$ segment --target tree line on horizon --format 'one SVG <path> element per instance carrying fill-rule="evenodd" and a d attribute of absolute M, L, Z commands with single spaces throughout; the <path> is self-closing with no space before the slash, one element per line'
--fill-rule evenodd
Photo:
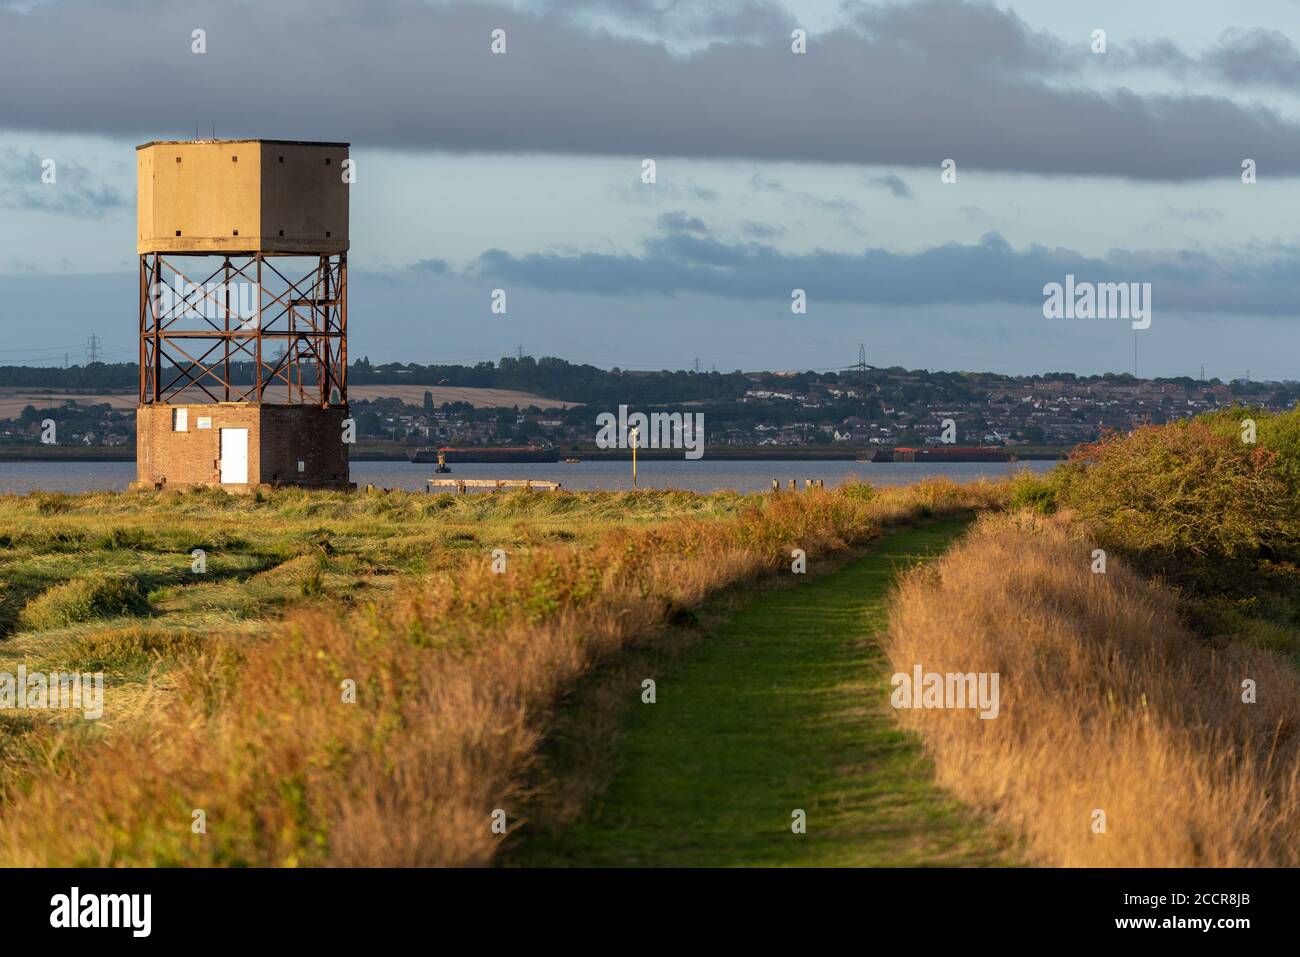
<path fill-rule="evenodd" d="M 1016 376 L 990 373 L 908 370 L 901 367 L 792 372 L 698 372 L 687 370 L 640 370 L 606 369 L 556 358 L 523 356 L 480 362 L 471 366 L 389 362 L 378 364 L 363 356 L 348 367 L 350 385 L 397 384 L 505 389 L 527 392 L 563 401 L 590 404 L 708 401 L 735 401 L 754 388 L 800 392 L 817 383 L 851 387 L 906 376 L 918 385 L 975 388 L 1046 380 L 1174 383 L 1188 387 L 1222 384 L 1218 378 L 1202 381 L 1189 376 L 1139 379 L 1126 372 L 1084 376 L 1068 373 Z M 97 363 L 64 367 L 0 365 L 0 387 L 112 390 L 134 390 L 138 381 L 137 363 Z M 252 362 L 231 363 L 231 378 L 236 382 L 252 382 L 255 367 Z M 1233 382 L 1233 394 L 1248 395 L 1266 384 Z M 310 368 L 304 370 L 304 384 L 313 382 Z"/>

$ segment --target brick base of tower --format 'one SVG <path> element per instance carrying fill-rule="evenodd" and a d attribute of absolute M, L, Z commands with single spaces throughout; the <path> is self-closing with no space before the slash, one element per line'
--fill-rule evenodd
<path fill-rule="evenodd" d="M 251 489 L 259 485 L 287 485 L 315 488 L 350 488 L 348 447 L 343 441 L 347 406 L 266 405 L 231 403 L 191 405 L 157 403 L 137 406 L 137 481 L 133 487 L 143 489 L 166 487 L 220 486 L 234 491 Z M 222 455 L 223 440 L 228 459 L 223 470 Z"/>

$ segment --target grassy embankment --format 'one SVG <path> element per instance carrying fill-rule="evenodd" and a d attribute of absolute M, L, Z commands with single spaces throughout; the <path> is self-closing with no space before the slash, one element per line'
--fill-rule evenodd
<path fill-rule="evenodd" d="M 106 721 L 94 724 L 24 711 L 3 715 L 3 775 L 0 779 L 0 864 L 480 864 L 490 861 L 505 837 L 492 829 L 494 809 L 515 821 L 533 762 L 558 698 L 594 664 L 632 643 L 658 640 L 720 590 L 788 567 L 790 548 L 803 548 L 811 559 L 845 553 L 896 525 L 1001 504 L 1006 488 L 939 482 L 874 494 L 867 488 L 761 497 L 656 493 L 476 497 L 352 496 L 287 492 L 235 500 L 220 493 L 8 497 L 0 501 L 2 605 L 9 632 L 3 665 L 110 671 Z M 189 570 L 191 549 L 205 548 L 209 570 L 200 582 Z M 507 573 L 493 574 L 488 552 L 499 545 L 508 553 Z M 195 809 L 206 813 L 206 833 L 190 830 Z M 355 681 L 355 704 L 340 690 Z"/>
<path fill-rule="evenodd" d="M 944 786 L 1025 837 L 1032 857 L 1041 863 L 1098 866 L 1247 866 L 1300 864 L 1300 560 L 1300 411 L 1279 415 L 1235 411 L 1110 439 L 1080 453 L 1070 465 L 1043 479 L 1024 478 L 1015 501 L 1032 509 L 982 520 L 974 533 L 933 566 L 909 575 L 892 610 L 888 652 L 896 670 L 1001 673 L 1002 715 L 988 722 L 961 711 L 902 711 L 900 717 L 923 737 Z M 1256 443 L 1243 442 L 1245 417 L 1259 426 Z"/>
<path fill-rule="evenodd" d="M 594 674 L 561 721 L 540 776 L 544 783 L 518 847 L 503 857 L 510 865 L 649 866 L 847 866 L 978 865 L 1010 860 L 1009 848 L 933 783 L 933 774 L 914 737 L 900 732 L 889 707 L 888 664 L 876 638 L 884 628 L 887 599 L 899 569 L 934 558 L 966 529 L 967 519 L 951 519 L 891 534 L 862 558 L 805 584 L 769 590 L 713 622 L 704 622 L 682 653 L 645 652 Z M 629 693 L 649 675 L 657 682 L 653 705 Z M 806 813 L 806 833 L 794 833 L 794 810 Z"/>

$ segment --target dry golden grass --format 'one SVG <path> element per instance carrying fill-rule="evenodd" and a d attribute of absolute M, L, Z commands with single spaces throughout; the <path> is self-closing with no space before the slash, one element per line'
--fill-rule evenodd
<path fill-rule="evenodd" d="M 1049 521 L 1021 513 L 986 517 L 942 560 L 905 578 L 892 609 L 887 652 L 896 671 L 910 673 L 917 662 L 928 672 L 999 672 L 1002 711 L 996 719 L 981 720 L 974 711 L 900 709 L 902 723 L 921 734 L 936 763 L 940 783 L 1024 836 L 1030 853 L 1042 864 L 1074 866 L 1295 866 L 1300 864 L 1300 675 L 1271 653 L 1234 644 L 1216 648 L 1188 633 L 1179 620 L 1175 597 L 1111 559 L 1105 575 L 1090 572 L 1092 545 L 1065 515 Z M 1258 704 L 1242 703 L 1242 681 L 1257 682 Z M 1105 811 L 1106 833 L 1092 833 L 1093 811 Z"/>
<path fill-rule="evenodd" d="M 863 544 L 892 524 L 1000 505 L 1010 493 L 1007 485 L 932 483 L 874 493 L 862 485 L 840 491 L 757 497 L 739 517 L 683 519 L 650 529 L 615 529 L 591 547 L 543 546 L 510 558 L 507 574 L 493 574 L 487 555 L 460 570 L 441 570 L 376 602 L 351 608 L 326 604 L 291 612 L 259 641 L 224 641 L 178 671 L 172 698 L 153 719 L 89 743 L 56 739 L 54 731 L 29 734 L 17 760 L 27 771 L 10 770 L 0 827 L 0 865 L 481 865 L 489 862 L 505 837 L 491 829 L 494 808 L 514 818 L 523 803 L 522 789 L 557 698 L 587 669 L 632 640 L 652 635 L 678 612 L 735 583 L 787 567 L 794 546 L 813 558 Z M 344 703 L 340 683 L 356 681 L 356 704 Z M 194 810 L 206 813 L 206 833 L 192 833 Z"/>

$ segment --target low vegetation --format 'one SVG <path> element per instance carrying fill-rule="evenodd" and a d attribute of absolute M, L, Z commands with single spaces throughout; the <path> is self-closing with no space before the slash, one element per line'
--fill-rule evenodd
<path fill-rule="evenodd" d="M 1177 588 L 1184 601 L 1183 611 L 1199 634 L 1220 641 L 1242 640 L 1280 652 L 1300 664 L 1300 409 L 1274 415 L 1255 409 L 1237 409 L 1194 420 L 1141 429 L 1080 450 L 1069 465 L 1044 477 L 1022 476 L 1013 497 L 1013 507 L 1031 506 L 1044 515 L 1058 511 L 1088 526 L 1099 546 L 1124 558 L 1136 568 Z M 1256 434 L 1252 437 L 1242 423 L 1253 423 Z"/>
<path fill-rule="evenodd" d="M 1023 834 L 1041 863 L 1097 866 L 1240 866 L 1300 864 L 1300 650 L 1300 410 L 1272 416 L 1257 410 L 1234 410 L 1199 419 L 1137 430 L 1078 451 L 1070 464 L 1045 477 L 1021 476 L 1012 492 L 1013 515 L 990 518 L 932 569 L 907 579 L 891 615 L 890 657 L 896 670 L 910 672 L 917 662 L 938 673 L 997 672 L 1003 677 L 1001 717 L 984 721 L 970 712 L 911 710 L 899 712 L 927 741 L 942 784 Z M 1105 833 L 1093 831 L 1096 813 L 1105 813 Z"/>
<path fill-rule="evenodd" d="M 681 516 L 718 517 L 737 513 L 744 500 L 740 495 L 628 495 L 600 493 L 566 496 L 434 496 L 400 492 L 373 495 L 287 490 L 248 496 L 205 491 L 114 494 L 0 496 L 0 640 L 0 670 L 12 671 L 17 663 L 46 668 L 93 664 L 119 682 L 140 682 L 154 670 L 165 675 L 186 649 L 199 651 L 210 636 L 261 633 L 266 624 L 306 599 L 348 604 L 383 599 L 399 581 L 441 569 L 453 569 L 497 546 L 516 551 L 553 543 L 590 544 L 608 527 L 646 525 Z"/>
<path fill-rule="evenodd" d="M 150 608 L 149 603 L 136 579 L 126 575 L 92 572 L 74 578 L 64 583 L 50 587 L 26 603 L 18 617 L 18 624 L 22 629 L 40 631 L 98 619 L 146 614 Z"/>
<path fill-rule="evenodd" d="M 715 709 L 728 682 L 801 690 L 789 708 L 764 711 L 768 739 L 797 742 L 808 726 L 832 728 L 772 765 L 826 785 L 822 823 L 856 835 L 859 822 L 835 817 L 852 746 L 843 721 L 866 720 L 812 662 L 863 666 L 853 688 L 885 701 L 889 671 L 1000 674 L 999 717 L 958 709 L 871 712 L 916 733 L 933 763 L 934 780 L 977 813 L 946 804 L 923 761 L 877 768 L 867 791 L 916 804 L 879 812 L 893 821 L 946 821 L 914 857 L 866 839 L 854 854 L 808 840 L 806 862 L 865 863 L 1006 862 L 1093 866 L 1300 866 L 1300 414 L 1235 410 L 1104 439 L 1050 474 L 966 487 L 944 482 L 758 495 L 661 492 L 459 496 L 285 492 L 238 497 L 216 492 L 0 497 L 0 672 L 18 665 L 108 673 L 103 722 L 33 711 L 0 713 L 0 865 L 486 865 L 517 843 L 521 861 L 663 862 L 656 839 L 615 847 L 618 808 L 649 807 L 605 770 L 584 780 L 554 780 L 578 766 L 548 765 L 554 740 L 572 732 L 596 668 L 688 646 L 684 636 L 717 602 L 787 570 L 796 548 L 819 566 L 854 555 L 890 529 L 981 513 L 975 527 L 942 558 L 904 576 L 890 606 L 883 660 L 864 645 L 846 653 L 838 617 L 794 647 L 798 632 L 745 618 L 701 654 L 681 702 Z M 689 820 L 693 801 L 668 741 L 638 753 L 632 729 L 626 767 L 679 783 L 652 811 Z M 770 846 L 715 838 L 723 861 L 766 861 Z M 736 760 L 762 762 L 762 744 L 751 735 Z M 756 828 L 767 809 L 752 804 L 739 809 Z M 693 782 L 728 794 L 731 778 Z M 530 817 L 543 841 L 519 840 Z"/>
<path fill-rule="evenodd" d="M 1093 542 L 1078 525 L 1022 514 L 987 518 L 939 562 L 906 578 L 892 609 L 888 651 L 894 670 L 910 674 L 917 663 L 936 673 L 988 672 L 1001 674 L 1001 714 L 987 721 L 971 710 L 901 709 L 904 725 L 920 733 L 935 761 L 939 783 L 1025 837 L 1038 863 L 1074 866 L 1297 866 L 1300 854 L 1300 675 L 1276 655 L 1239 643 L 1217 647 L 1192 633 L 1180 618 L 1178 598 L 1118 561 L 1110 560 L 1104 575 L 1091 572 Z M 1243 702 L 1244 680 L 1255 682 L 1257 703 Z"/>
<path fill-rule="evenodd" d="M 0 501 L 9 548 L 2 574 L 7 587 L 31 598 L 76 577 L 91 562 L 132 569 L 151 599 L 151 619 L 110 619 L 57 631 L 20 632 L 6 643 L 10 656 L 33 652 L 70 663 L 152 659 L 151 671 L 119 676 L 138 685 L 140 703 L 108 730 L 67 729 L 30 719 L 7 726 L 0 783 L 0 864 L 86 865 L 483 864 L 507 837 L 491 829 L 493 810 L 502 809 L 514 827 L 528 771 L 557 699 L 585 670 L 631 641 L 648 639 L 720 590 L 788 566 L 793 547 L 821 557 L 863 545 L 892 525 L 997 506 L 1006 499 L 1002 487 L 934 482 L 867 496 L 858 491 L 747 496 L 656 492 L 466 497 L 285 492 L 233 500 L 215 493 L 126 496 L 42 496 Z M 206 548 L 210 581 L 194 584 L 190 565 L 193 548 Z M 490 551 L 505 549 L 507 571 L 494 573 Z M 199 810 L 207 824 L 203 834 L 191 829 Z"/>

